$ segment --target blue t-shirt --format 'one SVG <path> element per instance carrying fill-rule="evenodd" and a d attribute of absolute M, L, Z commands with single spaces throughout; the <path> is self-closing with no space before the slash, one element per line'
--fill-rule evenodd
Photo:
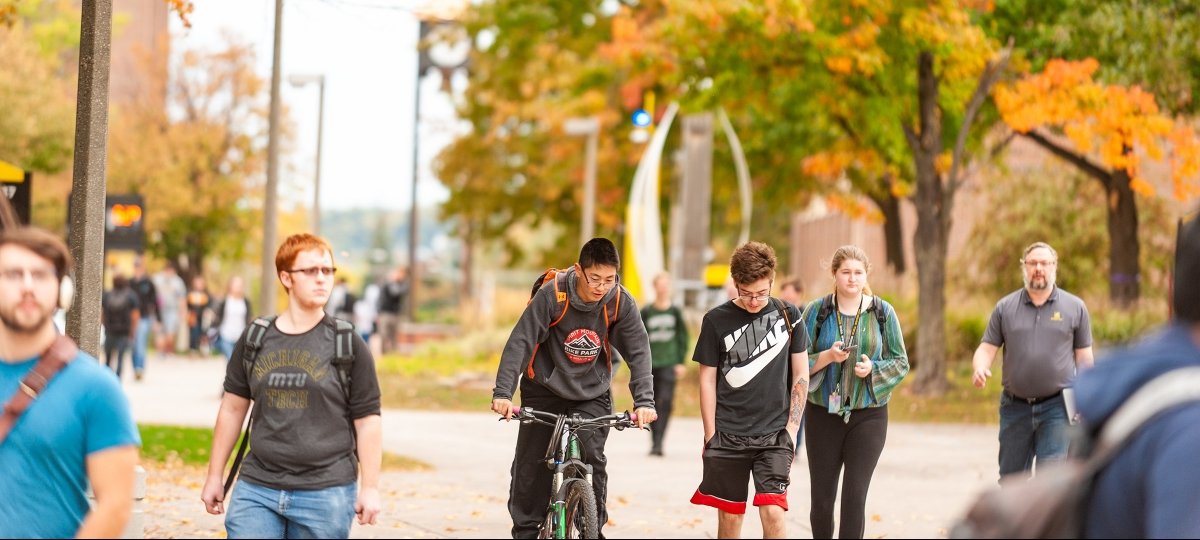
<path fill-rule="evenodd" d="M 93 453 L 120 446 L 140 446 L 140 437 L 127 400 L 115 375 L 91 356 L 81 352 L 53 378 L 45 390 L 29 407 L 0 447 L 0 537 L 42 537 L 65 538 L 74 536 L 88 510 L 86 457 Z M 0 402 L 7 403 L 26 374 L 37 363 L 36 358 L 16 363 L 0 362 Z"/>

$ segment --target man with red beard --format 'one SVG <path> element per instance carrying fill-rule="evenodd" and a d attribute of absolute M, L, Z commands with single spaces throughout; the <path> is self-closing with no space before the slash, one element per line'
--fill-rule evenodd
<path fill-rule="evenodd" d="M 114 373 L 83 352 L 57 330 L 51 320 L 56 308 L 68 309 L 73 289 L 69 276 L 73 266 L 71 255 L 61 240 L 48 232 L 28 227 L 0 232 L 0 402 L 4 409 L 0 419 L 0 493 L 5 501 L 0 506 L 0 538 L 119 538 L 130 518 L 140 440 L 127 400 Z M 96 500 L 90 505 L 86 490 L 89 484 Z"/>
<path fill-rule="evenodd" d="M 1070 387 L 1078 371 L 1093 366 L 1092 337 L 1088 310 L 1081 299 L 1057 287 L 1055 282 L 1058 257 L 1056 251 L 1046 243 L 1036 242 L 1025 249 L 1021 262 L 1025 286 L 1000 300 L 992 313 L 984 336 L 973 357 L 973 384 L 981 389 L 991 375 L 990 367 L 999 348 L 1004 346 L 1002 390 L 1000 402 L 999 471 L 1002 481 L 1029 475 L 1036 461 L 1038 467 L 1067 457 L 1069 442 L 1069 420 L 1063 391 Z"/>

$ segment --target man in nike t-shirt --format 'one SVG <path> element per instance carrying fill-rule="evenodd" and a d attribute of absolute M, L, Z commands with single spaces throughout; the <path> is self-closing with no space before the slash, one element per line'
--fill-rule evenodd
<path fill-rule="evenodd" d="M 800 311 L 792 304 L 770 297 L 776 265 L 775 251 L 764 243 L 750 242 L 738 248 L 731 257 L 730 271 L 738 296 L 706 313 L 693 357 L 700 365 L 700 394 L 705 443 L 703 454 L 703 480 L 690 502 L 718 509 L 718 538 L 739 538 L 747 501 L 749 476 L 753 473 L 756 494 L 752 503 L 758 507 L 765 538 L 784 538 L 790 468 L 796 451 L 794 444 L 808 394 L 808 335 L 800 320 Z"/>

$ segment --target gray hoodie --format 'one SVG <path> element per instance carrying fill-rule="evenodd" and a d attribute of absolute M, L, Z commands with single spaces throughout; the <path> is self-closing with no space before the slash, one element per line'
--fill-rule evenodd
<path fill-rule="evenodd" d="M 563 311 L 556 299 L 554 283 L 548 283 L 537 292 L 514 327 L 502 354 L 493 391 L 493 399 L 512 399 L 520 376 L 529 377 L 530 359 L 536 350 L 532 380 L 546 387 L 562 398 L 575 401 L 591 400 L 609 391 L 611 386 L 611 374 L 607 355 L 603 348 L 605 335 L 629 365 L 631 372 L 629 386 L 636 408 L 654 408 L 650 350 L 648 337 L 635 301 L 619 282 L 599 302 L 585 303 L 578 295 L 576 288 L 576 273 L 573 267 L 566 271 L 565 284 L 569 302 L 566 312 L 555 326 L 550 327 Z M 606 329 L 604 309 L 609 308 L 609 325 Z M 621 294 L 618 308 L 614 300 L 616 294 Z M 615 306 L 618 312 L 614 321 L 612 312 Z"/>

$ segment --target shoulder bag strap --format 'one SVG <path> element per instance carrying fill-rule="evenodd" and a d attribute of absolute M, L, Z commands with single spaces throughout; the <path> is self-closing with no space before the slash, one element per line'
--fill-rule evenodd
<path fill-rule="evenodd" d="M 50 382 L 78 353 L 78 347 L 69 337 L 60 334 L 19 384 L 19 388 L 4 406 L 2 415 L 0 415 L 0 444 L 2 444 L 21 416 L 44 390 Z"/>

